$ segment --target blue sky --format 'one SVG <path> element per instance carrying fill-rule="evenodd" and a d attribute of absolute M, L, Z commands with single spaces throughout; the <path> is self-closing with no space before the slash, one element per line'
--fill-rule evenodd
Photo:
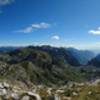
<path fill-rule="evenodd" d="M 11 46 L 36 45 L 47 44 L 45 45 L 64 46 L 68 47 L 71 46 L 75 46 L 73 47 L 84 49 L 84 48 L 89 49 L 87 48 L 96 49 L 100 48 L 100 0 L 0 0 L 0 46 Z"/>

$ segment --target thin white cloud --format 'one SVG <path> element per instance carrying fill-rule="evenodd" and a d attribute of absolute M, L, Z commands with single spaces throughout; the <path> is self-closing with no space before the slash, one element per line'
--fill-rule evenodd
<path fill-rule="evenodd" d="M 1 10 L 2 8 L 3 7 L 10 4 L 14 2 L 16 0 L 0 0 L 0 14 L 2 14 L 4 12 Z"/>
<path fill-rule="evenodd" d="M 95 30 L 90 30 L 89 33 L 95 35 L 100 35 L 100 27 L 99 27 Z"/>
<path fill-rule="evenodd" d="M 15 1 L 13 0 L 0 0 L 0 6 L 2 6 L 10 4 Z"/>
<path fill-rule="evenodd" d="M 45 28 L 43 29 L 48 28 L 50 27 L 50 24 L 43 22 L 39 24 L 32 24 L 32 28 L 42 29 Z"/>
<path fill-rule="evenodd" d="M 56 35 L 55 35 L 51 37 L 51 39 L 58 40 L 60 40 L 60 36 Z"/>
<path fill-rule="evenodd" d="M 28 33 L 34 32 L 32 31 L 36 29 L 38 30 L 41 29 L 46 29 L 50 27 L 52 25 L 44 22 L 37 24 L 33 24 L 23 29 L 21 29 L 15 32 Z"/>
<path fill-rule="evenodd" d="M 23 33 L 30 33 L 34 30 L 33 29 L 32 27 L 27 27 L 27 28 L 16 31 L 16 32 Z"/>

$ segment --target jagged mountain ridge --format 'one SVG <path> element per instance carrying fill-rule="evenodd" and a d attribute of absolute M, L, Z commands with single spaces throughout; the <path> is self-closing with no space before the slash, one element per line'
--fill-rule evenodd
<path fill-rule="evenodd" d="M 59 48 L 43 45 L 45 46 L 35 46 L 37 47 L 33 46 L 28 46 L 31 48 L 32 47 L 34 49 L 45 51 L 51 55 L 55 56 L 60 57 L 65 54 L 64 53 L 64 51 L 67 55 L 71 56 L 72 56 L 72 57 L 75 61 L 76 62 L 77 62 L 76 66 L 82 64 L 80 65 L 84 65 L 88 63 L 88 61 L 89 61 L 95 57 L 96 56 L 92 51 L 86 50 L 80 50 L 73 48 Z M 23 47 L 0 47 L 0 52 L 7 52 L 14 51 L 19 48 L 25 48 Z M 69 58 L 69 62 L 72 62 L 70 60 Z M 74 63 L 71 65 L 76 65 Z"/>
<path fill-rule="evenodd" d="M 28 46 L 30 47 L 19 48 L 15 50 L 8 52 L 0 53 L 0 77 L 3 79 L 8 78 L 6 79 L 14 81 L 19 81 L 23 82 L 28 85 L 31 83 L 38 84 L 44 84 L 48 85 L 57 84 L 65 84 L 70 81 L 78 81 L 78 82 L 82 81 L 86 81 L 96 77 L 97 73 L 92 70 L 86 70 L 81 67 L 80 69 L 81 64 L 78 61 L 72 54 L 71 52 L 66 52 L 68 51 L 64 48 L 59 48 L 47 46 L 40 46 L 42 47 L 36 46 Z M 98 73 L 99 73 L 100 72 L 98 69 Z M 98 74 L 98 78 L 100 75 Z M 86 67 L 84 66 L 83 66 L 84 68 Z"/>

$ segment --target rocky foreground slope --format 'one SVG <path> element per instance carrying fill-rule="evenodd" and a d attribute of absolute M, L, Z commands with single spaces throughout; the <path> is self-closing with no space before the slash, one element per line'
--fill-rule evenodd
<path fill-rule="evenodd" d="M 57 86 L 53 87 L 48 87 L 41 85 L 32 85 L 31 88 L 28 87 L 21 83 L 15 83 L 13 84 L 9 82 L 4 80 L 5 81 L 0 81 L 0 100 L 100 100 L 100 80 L 97 80 L 93 82 L 89 83 L 87 82 L 88 83 L 83 83 L 69 82 L 69 84 L 65 85 L 66 86 L 56 87 Z"/>

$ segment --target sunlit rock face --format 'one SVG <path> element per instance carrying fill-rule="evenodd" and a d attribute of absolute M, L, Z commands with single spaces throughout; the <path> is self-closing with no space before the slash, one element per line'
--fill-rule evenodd
<path fill-rule="evenodd" d="M 17 83 L 13 84 L 6 81 L 4 81 L 0 82 L 0 100 L 80 100 L 82 98 L 87 98 L 85 99 L 89 98 L 89 100 L 92 100 L 93 97 L 93 100 L 99 100 L 100 96 L 100 81 L 97 80 L 93 82 L 79 83 L 74 82 L 72 83 L 64 85 L 66 86 L 55 87 L 57 86 L 49 87 L 43 85 L 39 86 L 41 85 L 34 85 L 30 88 L 26 86 L 25 87 L 23 83 L 19 83 L 19 84 Z M 70 86 L 71 84 L 71 88 Z M 94 84 L 95 83 L 97 84 Z"/>
<path fill-rule="evenodd" d="M 23 90 L 20 86 L 16 85 L 9 84 L 5 82 L 0 82 L 0 100 L 41 100 L 41 98 L 38 93 L 33 92 L 29 90 L 27 90 L 29 89 L 25 87 Z"/>

